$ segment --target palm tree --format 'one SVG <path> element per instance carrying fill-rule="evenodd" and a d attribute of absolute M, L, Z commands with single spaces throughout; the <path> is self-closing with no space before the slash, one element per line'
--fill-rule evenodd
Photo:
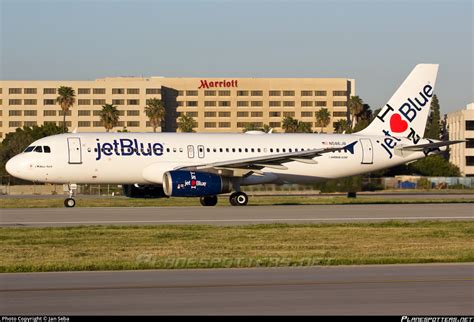
<path fill-rule="evenodd" d="M 358 120 L 359 115 L 363 112 L 363 108 L 364 104 L 362 99 L 358 96 L 351 96 L 351 97 L 348 102 L 348 108 L 352 117 L 351 124 L 351 128 L 354 128 Z"/>
<path fill-rule="evenodd" d="M 161 124 L 165 117 L 165 110 L 162 101 L 156 98 L 152 98 L 147 100 L 147 104 L 145 108 L 145 112 L 147 116 L 150 120 L 150 124 L 151 124 L 153 128 L 153 132 L 156 132 L 156 128 Z"/>
<path fill-rule="evenodd" d="M 119 112 L 117 109 L 117 107 L 111 104 L 106 104 L 102 106 L 102 109 L 99 114 L 100 118 L 101 121 L 106 129 L 106 132 L 108 132 L 114 127 L 118 125 L 119 117 Z"/>
<path fill-rule="evenodd" d="M 337 133 L 343 133 L 347 128 L 347 120 L 345 119 L 340 119 L 334 123 L 334 132 Z"/>
<path fill-rule="evenodd" d="M 63 133 L 67 132 L 66 131 L 66 114 L 70 107 L 72 107 L 75 102 L 75 92 L 71 87 L 61 86 L 58 88 L 58 92 L 59 96 L 56 99 L 56 101 L 60 106 L 62 110 L 63 114 Z"/>
<path fill-rule="evenodd" d="M 283 130 L 287 133 L 296 133 L 298 129 L 298 120 L 295 119 L 291 117 L 287 116 L 288 117 L 284 117 L 282 121 L 282 126 Z"/>
<path fill-rule="evenodd" d="M 323 129 L 329 125 L 331 120 L 330 114 L 327 108 L 321 108 L 320 110 L 315 113 L 316 118 L 316 122 L 317 126 L 321 127 L 321 134 L 323 131 Z"/>
<path fill-rule="evenodd" d="M 182 114 L 178 119 L 178 121 L 177 123 L 178 127 L 181 132 L 196 132 L 192 129 L 197 126 L 197 124 L 193 117 L 186 115 Z"/>

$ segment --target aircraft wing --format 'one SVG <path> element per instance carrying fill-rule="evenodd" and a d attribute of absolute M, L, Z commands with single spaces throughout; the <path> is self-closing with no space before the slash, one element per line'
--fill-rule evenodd
<path fill-rule="evenodd" d="M 437 150 L 441 147 L 448 146 L 454 144 L 456 144 L 466 142 L 465 140 L 456 140 L 452 141 L 447 141 L 433 142 L 425 144 L 414 145 L 404 146 L 399 147 L 399 149 L 406 151 L 427 151 L 429 152 Z"/>
<path fill-rule="evenodd" d="M 282 164 L 284 163 L 293 161 L 310 164 L 317 164 L 317 161 L 313 160 L 314 157 L 317 157 L 327 153 L 344 150 L 354 153 L 354 147 L 357 142 L 356 140 L 352 143 L 341 147 L 334 147 L 315 149 L 310 149 L 302 151 L 286 153 L 275 154 L 255 157 L 238 159 L 223 161 L 205 164 L 201 164 L 181 167 L 174 169 L 177 170 L 204 171 L 205 172 L 221 172 L 226 170 L 232 172 L 231 176 L 245 176 L 253 173 L 257 174 L 261 174 L 261 169 L 266 168 L 272 168 L 282 170 L 288 169 Z"/>

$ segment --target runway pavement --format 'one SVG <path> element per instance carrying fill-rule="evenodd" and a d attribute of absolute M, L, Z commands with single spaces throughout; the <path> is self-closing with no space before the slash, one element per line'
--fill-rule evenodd
<path fill-rule="evenodd" d="M 474 315 L 474 264 L 426 264 L 420 265 L 355 266 L 296 268 L 193 270 L 98 272 L 22 273 L 0 275 L 0 310 L 2 314 L 11 315 L 26 314 L 30 315 L 109 314 L 115 315 L 136 314 L 377 314 L 404 315 Z"/>
<path fill-rule="evenodd" d="M 296 205 L 229 207 L 172 207 L 108 208 L 40 208 L 18 209 L 1 209 L 0 226 L 64 226 L 87 225 L 145 225 L 180 224 L 240 225 L 266 223 L 313 223 L 336 222 L 370 222 L 392 220 L 474 220 L 474 204 L 455 203 L 455 204 L 368 204 L 346 205 Z"/>

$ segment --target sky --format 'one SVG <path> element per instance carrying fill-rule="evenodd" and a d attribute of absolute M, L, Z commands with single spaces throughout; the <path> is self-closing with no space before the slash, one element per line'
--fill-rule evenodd
<path fill-rule="evenodd" d="M 342 77 L 356 79 L 356 93 L 375 110 L 383 106 L 417 63 L 439 63 L 440 67 L 435 91 L 440 101 L 442 114 L 457 110 L 474 101 L 473 63 L 474 45 L 474 9 L 472 0 L 392 0 L 277 1 L 249 0 L 222 1 L 177 0 L 171 1 L 133 0 L 88 0 L 0 0 L 0 80 L 87 80 L 116 76 L 217 77 Z"/>

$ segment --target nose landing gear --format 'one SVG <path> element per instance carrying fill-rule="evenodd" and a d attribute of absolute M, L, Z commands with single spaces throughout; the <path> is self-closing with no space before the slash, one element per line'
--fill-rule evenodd
<path fill-rule="evenodd" d="M 68 185 L 69 197 L 64 200 L 64 203 L 65 207 L 74 207 L 76 202 L 75 203 L 75 199 L 73 197 L 77 188 L 77 184 L 70 184 Z"/>

